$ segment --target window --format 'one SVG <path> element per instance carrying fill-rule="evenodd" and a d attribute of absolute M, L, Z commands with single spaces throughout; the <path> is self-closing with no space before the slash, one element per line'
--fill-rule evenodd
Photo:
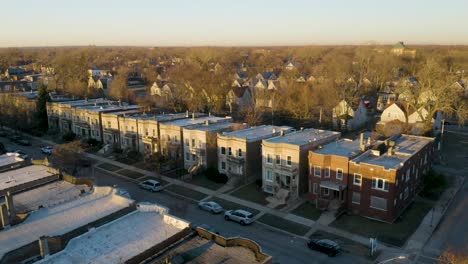
<path fill-rule="evenodd" d="M 221 167 L 224 171 L 226 167 L 226 163 L 225 162 L 221 162 Z"/>
<path fill-rule="evenodd" d="M 291 166 L 292 164 L 292 160 L 291 156 L 287 156 L 287 166 Z"/>
<path fill-rule="evenodd" d="M 238 157 L 242 157 L 242 149 L 238 149 L 238 154 L 237 152 Z"/>
<path fill-rule="evenodd" d="M 152 130 L 152 135 L 155 136 L 155 129 Z"/>
<path fill-rule="evenodd" d="M 329 196 L 329 189 L 327 188 L 322 189 L 325 191 L 323 191 L 324 195 L 325 196 Z"/>
<path fill-rule="evenodd" d="M 403 199 L 406 200 L 409 196 L 409 190 L 407 186 L 404 190 Z"/>
<path fill-rule="evenodd" d="M 221 147 L 221 154 L 224 155 L 226 154 L 226 148 L 225 147 Z"/>
<path fill-rule="evenodd" d="M 189 140 L 187 139 L 185 139 L 185 144 L 188 148 L 189 144 Z"/>
<path fill-rule="evenodd" d="M 318 184 L 317 183 L 313 183 L 313 194 L 317 194 L 318 186 Z"/>
<path fill-rule="evenodd" d="M 406 174 L 406 180 L 404 181 L 408 182 L 410 179 L 410 169 L 407 169 Z"/>
<path fill-rule="evenodd" d="M 186 152 L 186 160 L 189 161 L 190 159 L 190 153 Z"/>
<path fill-rule="evenodd" d="M 108 128 L 111 128 L 111 122 L 109 121 L 106 123 L 108 124 Z"/>
<path fill-rule="evenodd" d="M 389 182 L 387 180 L 378 178 L 372 178 L 372 189 L 375 189 L 384 191 L 388 191 L 389 187 Z"/>
<path fill-rule="evenodd" d="M 231 147 L 228 147 L 228 155 L 231 156 L 232 156 L 232 151 Z"/>
<path fill-rule="evenodd" d="M 276 155 L 276 163 L 278 166 L 281 162 L 281 159 L 280 155 Z"/>
<path fill-rule="evenodd" d="M 370 207 L 376 209 L 386 211 L 387 209 L 387 199 L 379 197 L 373 196 L 371 196 L 370 205 Z"/>
<path fill-rule="evenodd" d="M 192 141 L 192 147 L 195 147 L 195 139 L 190 140 Z"/>
<path fill-rule="evenodd" d="M 360 193 L 358 192 L 353 192 L 352 195 L 352 203 L 356 204 L 360 204 Z"/>
<path fill-rule="evenodd" d="M 343 170 L 339 168 L 338 168 L 336 172 L 336 179 L 341 180 L 343 179 Z"/>
<path fill-rule="evenodd" d="M 358 174 L 355 173 L 354 175 L 354 179 L 353 184 L 359 186 L 361 186 L 362 182 L 362 175 Z"/>
<path fill-rule="evenodd" d="M 321 177 L 321 167 L 317 166 L 314 166 L 314 176 L 317 177 Z"/>
<path fill-rule="evenodd" d="M 267 158 L 266 163 L 271 164 L 272 164 L 272 158 L 270 154 L 267 154 Z"/>
<path fill-rule="evenodd" d="M 272 171 L 270 170 L 266 170 L 265 176 L 265 180 L 271 182 L 273 181 Z"/>
<path fill-rule="evenodd" d="M 325 168 L 325 178 L 330 178 L 330 167 L 326 167 L 328 168 Z"/>
<path fill-rule="evenodd" d="M 149 131 L 147 127 L 145 130 L 145 135 L 148 136 L 149 135 Z"/>

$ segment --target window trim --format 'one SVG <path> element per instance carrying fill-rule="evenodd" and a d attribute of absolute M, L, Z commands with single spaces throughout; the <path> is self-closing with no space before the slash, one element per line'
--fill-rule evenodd
<path fill-rule="evenodd" d="M 354 173 L 353 180 L 353 185 L 358 186 L 362 186 L 362 174 L 356 173 Z M 359 183 L 356 183 L 356 176 L 359 176 Z"/>
<path fill-rule="evenodd" d="M 314 177 L 321 178 L 321 167 L 316 165 L 313 166 L 313 171 Z M 319 172 L 317 176 L 317 171 Z"/>
<path fill-rule="evenodd" d="M 389 184 L 390 184 L 388 180 L 386 179 L 374 177 L 372 177 L 371 185 L 371 189 L 376 190 L 387 192 L 389 191 Z M 379 183 L 380 180 L 382 183 L 382 187 L 380 188 L 378 187 Z M 387 186 L 387 189 L 384 188 Z"/>
<path fill-rule="evenodd" d="M 272 159 L 271 154 L 268 153 L 266 157 L 266 163 L 269 164 L 273 164 L 273 160 Z"/>
<path fill-rule="evenodd" d="M 331 176 L 331 172 L 330 167 L 325 167 L 324 174 L 324 178 L 330 178 Z"/>
<path fill-rule="evenodd" d="M 291 167 L 292 165 L 292 156 L 287 156 L 286 165 L 286 166 Z"/>
<path fill-rule="evenodd" d="M 335 176 L 337 180 L 343 180 L 343 169 L 339 168 L 336 169 L 336 174 Z M 339 171 L 341 176 L 339 177 L 338 178 L 339 173 Z"/>
<path fill-rule="evenodd" d="M 274 178 L 273 180 L 273 172 L 270 170 L 266 170 L 265 173 L 265 181 L 269 182 L 273 182 Z M 268 171 L 270 174 L 271 179 L 268 178 Z"/>

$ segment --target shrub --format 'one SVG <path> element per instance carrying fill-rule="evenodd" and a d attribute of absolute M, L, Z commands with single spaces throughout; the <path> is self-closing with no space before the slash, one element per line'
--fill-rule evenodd
<path fill-rule="evenodd" d="M 254 182 L 256 183 L 256 186 L 259 190 L 262 186 L 262 179 L 258 179 Z"/>
<path fill-rule="evenodd" d="M 446 187 L 447 185 L 447 180 L 444 175 L 434 172 L 436 171 L 430 170 L 424 175 L 423 188 L 420 194 L 423 197 L 437 199 Z"/>
<path fill-rule="evenodd" d="M 73 141 L 75 139 L 76 135 L 76 134 L 70 131 L 66 133 L 62 136 L 62 137 L 64 141 L 69 142 Z"/>
<path fill-rule="evenodd" d="M 223 184 L 227 183 L 228 179 L 227 175 L 221 174 L 214 168 L 208 168 L 205 172 L 206 177 L 210 180 L 217 183 L 221 183 Z"/>
<path fill-rule="evenodd" d="M 93 138 L 89 138 L 91 139 L 87 139 L 86 143 L 91 146 L 94 147 L 99 146 L 100 142 L 97 140 Z"/>

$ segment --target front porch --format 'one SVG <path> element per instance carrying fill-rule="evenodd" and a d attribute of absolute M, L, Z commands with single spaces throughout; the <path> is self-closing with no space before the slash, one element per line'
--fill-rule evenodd
<path fill-rule="evenodd" d="M 318 209 L 325 210 L 339 211 L 341 208 L 345 206 L 346 198 L 346 185 L 330 181 L 321 181 L 319 187 L 317 194 L 316 205 Z"/>

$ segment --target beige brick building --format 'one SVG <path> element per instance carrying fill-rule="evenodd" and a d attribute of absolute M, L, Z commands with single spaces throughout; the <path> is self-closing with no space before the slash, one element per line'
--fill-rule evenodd
<path fill-rule="evenodd" d="M 218 155 L 218 169 L 220 173 L 225 174 L 231 178 L 235 177 L 244 180 L 259 178 L 261 177 L 261 144 L 262 140 L 280 135 L 280 133 L 288 133 L 293 131 L 293 128 L 285 126 L 279 126 L 264 125 L 231 132 L 224 132 L 218 135 L 217 143 Z"/>
<path fill-rule="evenodd" d="M 213 168 L 217 168 L 218 161 L 217 138 L 218 133 L 246 128 L 246 125 L 232 123 L 232 119 L 224 119 L 226 120 L 221 120 L 215 123 L 211 123 L 207 120 L 202 124 L 194 125 L 183 128 L 183 134 L 184 142 L 183 146 L 184 154 L 184 168 L 190 172 L 194 172 L 200 169 Z"/>
<path fill-rule="evenodd" d="M 115 146 L 119 146 L 119 148 L 121 144 L 120 131 L 120 118 L 124 116 L 129 116 L 140 113 L 142 109 L 136 109 L 132 110 L 128 110 L 120 111 L 116 112 L 102 113 L 101 119 L 103 130 L 103 143 L 107 144 L 111 144 Z"/>
<path fill-rule="evenodd" d="M 308 188 L 308 152 L 317 147 L 337 139 L 340 137 L 340 132 L 315 129 L 306 129 L 268 139 L 262 141 L 262 161 L 263 191 L 274 195 L 279 194 L 282 196 L 288 196 L 292 199 L 297 198 L 301 193 L 305 193 Z"/>

